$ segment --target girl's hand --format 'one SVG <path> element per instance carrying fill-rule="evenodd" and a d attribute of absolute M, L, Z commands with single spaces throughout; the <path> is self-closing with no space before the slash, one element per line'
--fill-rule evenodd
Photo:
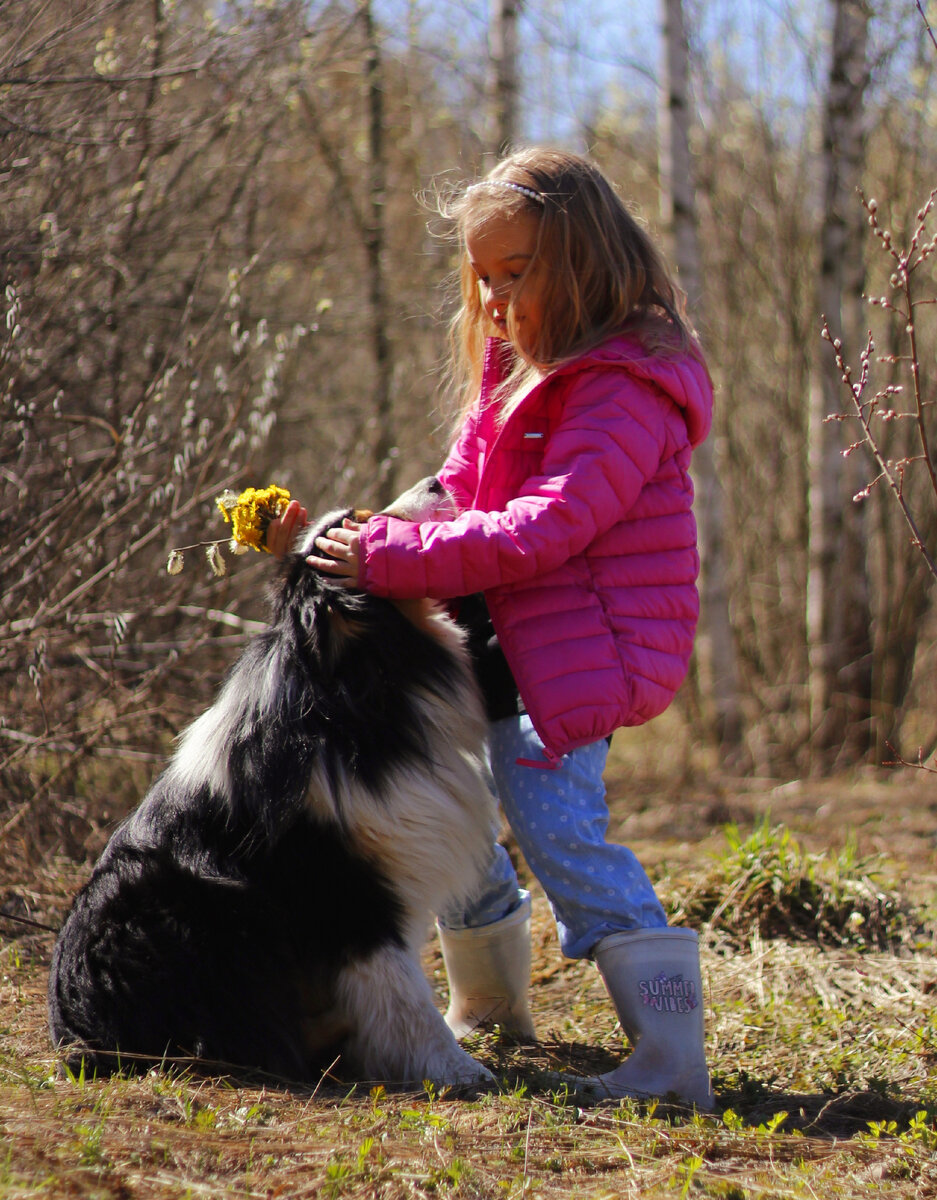
<path fill-rule="evenodd" d="M 331 558 L 320 558 L 312 555 L 307 557 L 306 562 L 311 566 L 338 579 L 345 587 L 352 588 L 359 588 L 360 560 L 359 548 L 361 524 L 346 518 L 341 527 L 328 530 L 325 535 L 316 539 L 315 545 L 321 550 L 329 554 Z"/>
<path fill-rule="evenodd" d="M 293 499 L 281 515 L 270 522 L 266 531 L 264 544 L 276 558 L 281 559 L 289 552 L 295 537 L 307 523 L 307 510 Z"/>

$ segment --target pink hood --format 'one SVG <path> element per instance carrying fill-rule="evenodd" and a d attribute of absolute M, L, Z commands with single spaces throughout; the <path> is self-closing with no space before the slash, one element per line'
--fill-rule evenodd
<path fill-rule="evenodd" d="M 531 391 L 499 429 L 491 396 L 509 362 L 510 346 L 489 342 L 480 399 L 469 414 L 440 475 L 463 511 L 457 520 L 414 525 L 382 515 L 371 518 L 362 533 L 362 585 L 371 592 L 400 598 L 426 596 L 445 599 L 482 591 L 524 703 L 551 758 L 610 734 L 617 726 L 641 724 L 665 709 L 686 675 L 699 611 L 695 583 L 699 566 L 689 470 L 691 451 L 709 433 L 713 391 L 706 368 L 694 356 L 651 357 L 633 340 L 619 336 L 550 374 Z"/>

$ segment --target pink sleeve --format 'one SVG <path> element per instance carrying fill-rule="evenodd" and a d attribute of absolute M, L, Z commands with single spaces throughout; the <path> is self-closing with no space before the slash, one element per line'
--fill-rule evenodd
<path fill-rule="evenodd" d="M 599 535 L 627 515 L 648 479 L 656 472 L 673 428 L 686 429 L 681 416 L 674 422 L 675 407 L 656 388 L 633 380 L 624 385 L 620 373 L 602 372 L 578 383 L 566 399 L 563 418 L 545 449 L 541 473 L 528 479 L 501 512 L 465 511 L 454 521 L 412 524 L 382 515 L 373 516 L 362 530 L 361 551 L 362 585 L 376 594 L 405 598 L 428 596 L 441 599 L 482 591 L 550 571 L 587 547 Z"/>

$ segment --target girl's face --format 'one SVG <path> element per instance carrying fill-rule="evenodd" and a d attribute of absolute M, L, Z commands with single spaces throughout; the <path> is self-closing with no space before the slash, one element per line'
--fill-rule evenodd
<path fill-rule="evenodd" d="M 537 342 L 542 320 L 542 312 L 536 268 L 525 280 L 522 294 L 515 295 L 517 281 L 530 265 L 537 247 L 540 220 L 530 212 L 511 217 L 494 216 L 466 237 L 466 252 L 471 266 L 478 278 L 479 295 L 482 306 L 503 339 L 511 339 L 522 357 L 530 359 Z M 513 338 L 508 328 L 508 313 L 509 307 L 513 318 Z"/>

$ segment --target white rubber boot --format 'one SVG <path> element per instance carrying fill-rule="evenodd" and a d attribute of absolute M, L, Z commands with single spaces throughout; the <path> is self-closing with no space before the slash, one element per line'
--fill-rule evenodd
<path fill-rule="evenodd" d="M 634 1048 L 631 1054 L 618 1068 L 591 1081 L 590 1090 L 597 1096 L 646 1098 L 674 1096 L 682 1103 L 706 1110 L 714 1106 L 705 1054 L 703 1004 L 697 933 L 683 928 L 639 929 L 611 935 L 598 942 L 593 953 L 624 1030 Z"/>
<path fill-rule="evenodd" d="M 516 909 L 498 921 L 479 927 L 455 930 L 437 926 L 450 989 L 450 1003 L 444 1019 L 456 1038 L 461 1038 L 480 1025 L 498 1024 L 505 1033 L 524 1041 L 536 1040 L 527 997 L 531 970 L 530 925 L 531 902 L 528 895 Z"/>

